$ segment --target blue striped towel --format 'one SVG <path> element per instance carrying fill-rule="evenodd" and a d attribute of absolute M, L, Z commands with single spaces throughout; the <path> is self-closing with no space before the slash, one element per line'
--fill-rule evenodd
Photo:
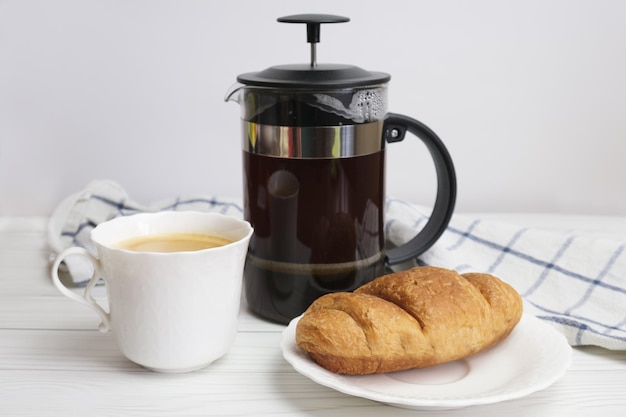
<path fill-rule="evenodd" d="M 511 284 L 525 299 L 525 311 L 551 324 L 565 336 L 571 345 L 596 345 L 615 350 L 626 350 L 626 236 L 620 239 L 593 236 L 576 230 L 565 232 L 553 231 L 482 219 L 466 215 L 455 214 L 445 232 L 434 246 L 414 261 L 418 265 L 431 265 L 454 269 L 460 272 L 486 272 L 497 276 Z M 173 199 L 145 206 L 132 202 L 120 186 L 110 181 L 93 181 L 85 190 L 67 198 L 57 209 L 50 219 L 49 242 L 55 254 L 67 246 L 78 245 L 93 250 L 89 240 L 89 232 L 96 224 L 114 217 L 143 211 L 176 210 L 191 210 L 214 211 L 237 217 L 242 217 L 241 203 L 237 200 L 205 196 Z M 399 245 L 411 239 L 428 219 L 428 210 L 400 200 L 387 199 L 385 235 L 392 244 Z M 78 286 L 91 276 L 86 265 L 67 265 Z"/>

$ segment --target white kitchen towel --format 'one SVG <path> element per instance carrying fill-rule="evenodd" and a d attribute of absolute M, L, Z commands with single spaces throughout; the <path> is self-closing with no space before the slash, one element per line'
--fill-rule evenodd
<path fill-rule="evenodd" d="M 526 312 L 550 323 L 565 336 L 571 345 L 596 345 L 615 350 L 626 350 L 626 236 L 618 239 L 594 236 L 574 229 L 564 232 L 532 228 L 465 215 L 455 214 L 446 230 L 436 244 L 416 260 L 417 265 L 431 265 L 454 269 L 460 272 L 483 272 L 495 275 L 511 284 L 524 298 Z M 93 251 L 89 237 L 90 230 L 101 222 L 122 215 L 145 211 L 174 210 L 191 210 L 214 211 L 242 218 L 240 201 L 221 197 L 200 196 L 173 199 L 143 206 L 132 201 L 120 186 L 110 181 L 94 181 L 84 190 L 69 197 L 61 203 L 50 219 L 49 241 L 55 255 L 68 246 L 79 245 Z M 385 231 L 388 242 L 399 245 L 411 239 L 428 219 L 428 210 L 401 200 L 387 199 Z M 90 265 L 70 264 L 68 268 L 77 285 L 83 284 L 90 276 Z"/>

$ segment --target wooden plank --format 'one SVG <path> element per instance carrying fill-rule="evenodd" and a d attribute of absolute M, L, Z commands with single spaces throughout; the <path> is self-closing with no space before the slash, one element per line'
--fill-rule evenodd
<path fill-rule="evenodd" d="M 0 371 L 0 415 L 17 415 L 19 410 L 30 416 L 59 415 L 86 415 L 95 416 L 114 415 L 137 416 L 205 416 L 250 415 L 273 416 L 280 415 L 353 416 L 413 416 L 419 413 L 386 406 L 367 400 L 343 394 L 316 384 L 301 375 L 289 372 L 225 372 L 217 367 L 189 374 L 169 375 L 133 371 L 89 372 L 70 370 L 59 372 L 49 370 L 33 371 Z M 542 416 L 589 415 L 620 416 L 623 411 L 623 373 L 610 372 L 573 372 L 552 387 L 520 399 L 495 404 L 471 407 L 455 410 L 454 415 L 460 417 L 492 415 L 505 416 Z"/>
<path fill-rule="evenodd" d="M 119 351 L 115 342 L 113 333 L 101 333 L 96 330 L 87 331 L 79 330 L 0 330 L 0 370 L 41 370 L 107 372 L 149 372 L 125 359 Z M 256 333 L 238 333 L 234 346 L 228 354 L 211 365 L 211 369 L 220 372 L 246 373 L 251 372 L 291 372 L 291 367 L 283 358 L 279 345 L 281 333 L 260 332 Z"/>

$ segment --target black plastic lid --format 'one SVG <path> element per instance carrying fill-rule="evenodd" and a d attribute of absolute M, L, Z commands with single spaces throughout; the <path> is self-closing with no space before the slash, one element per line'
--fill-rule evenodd
<path fill-rule="evenodd" d="M 305 64 L 291 64 L 271 67 L 261 72 L 240 74 L 236 81 L 246 85 L 269 87 L 311 88 L 328 87 L 351 87 L 380 84 L 390 81 L 390 75 L 378 72 L 370 72 L 355 66 L 336 64 L 328 64 L 318 65 L 313 68 Z"/>
<path fill-rule="evenodd" d="M 325 23 L 338 23 L 350 21 L 347 17 L 322 14 L 305 14 L 282 17 L 278 19 L 279 22 L 292 23 L 307 23 L 307 40 L 311 45 L 311 64 L 295 64 L 274 66 L 259 72 L 241 74 L 237 77 L 237 81 L 246 85 L 267 87 L 316 89 L 323 87 L 335 88 L 344 87 L 353 87 L 379 84 L 388 82 L 390 78 L 389 74 L 378 72 L 371 72 L 355 66 L 339 64 L 316 64 L 316 45 L 320 39 L 320 24 Z"/>

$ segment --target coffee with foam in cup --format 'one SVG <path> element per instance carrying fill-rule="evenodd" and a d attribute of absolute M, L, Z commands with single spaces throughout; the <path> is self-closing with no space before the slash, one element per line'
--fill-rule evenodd
<path fill-rule="evenodd" d="M 195 233 L 166 233 L 133 237 L 119 242 L 114 246 L 118 249 L 140 252 L 157 252 L 161 253 L 180 252 L 195 251 L 213 248 L 223 246 L 233 242 L 231 240 L 216 236 L 207 234 Z"/>

